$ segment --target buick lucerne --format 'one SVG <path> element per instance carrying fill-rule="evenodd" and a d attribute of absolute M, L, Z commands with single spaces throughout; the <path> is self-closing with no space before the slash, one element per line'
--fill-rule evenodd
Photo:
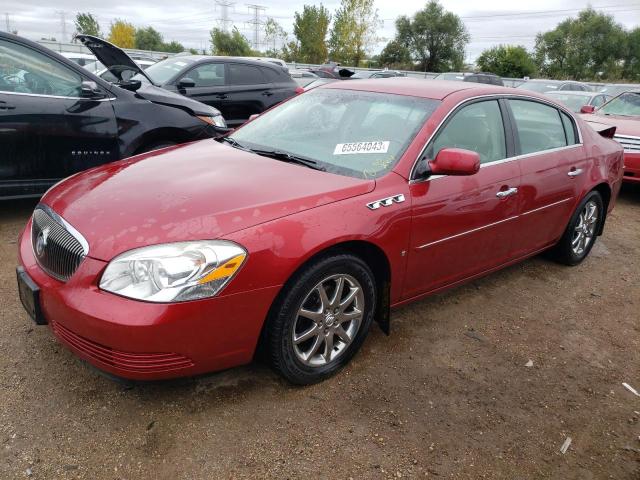
<path fill-rule="evenodd" d="M 266 112 L 224 137 L 171 147 L 91 169 L 54 186 L 41 200 L 20 239 L 18 281 L 23 305 L 37 323 L 49 325 L 54 335 L 81 358 L 114 375 L 134 379 L 158 379 L 199 374 L 249 363 L 259 350 L 287 380 L 300 385 L 320 381 L 344 366 L 359 349 L 374 321 L 388 332 L 391 308 L 486 274 L 550 248 L 563 264 L 577 265 L 589 254 L 618 195 L 623 171 L 623 149 L 618 143 L 597 133 L 565 107 L 535 93 L 473 83 L 430 81 L 406 78 L 334 82 L 297 96 Z"/>

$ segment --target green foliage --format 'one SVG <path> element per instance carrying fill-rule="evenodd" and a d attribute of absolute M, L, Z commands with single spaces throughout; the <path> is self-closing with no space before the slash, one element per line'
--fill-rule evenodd
<path fill-rule="evenodd" d="M 175 53 L 179 53 L 184 51 L 185 50 L 184 46 L 180 43 L 174 40 L 168 43 L 163 43 L 160 50 L 164 52 Z"/>
<path fill-rule="evenodd" d="M 131 23 L 118 19 L 111 24 L 109 36 L 107 40 L 111 43 L 122 48 L 134 48 L 135 42 L 135 28 Z"/>
<path fill-rule="evenodd" d="M 505 45 L 501 45 L 483 51 L 476 62 L 481 71 L 493 73 L 503 77 L 520 78 L 527 76 L 531 76 L 536 70 L 536 66 L 532 55 L 522 46 Z"/>
<path fill-rule="evenodd" d="M 553 30 L 538 35 L 536 39 L 535 52 L 536 61 L 542 74 L 551 78 L 572 78 L 577 80 L 598 78 L 602 77 L 612 79 L 619 78 L 622 74 L 623 61 L 627 50 L 627 34 L 622 26 L 616 23 L 611 15 L 597 12 L 591 8 L 587 8 L 579 13 L 577 18 L 564 20 Z"/>
<path fill-rule="evenodd" d="M 379 66 L 395 69 L 412 69 L 411 53 L 406 45 L 402 44 L 398 39 L 394 39 L 387 44 L 376 59 Z"/>
<path fill-rule="evenodd" d="M 640 82 L 640 28 L 639 26 L 627 33 L 627 47 L 624 62 L 624 77 L 634 82 Z"/>
<path fill-rule="evenodd" d="M 246 38 L 242 35 L 236 27 L 234 27 L 232 32 L 230 33 L 218 28 L 212 29 L 210 33 L 212 49 L 212 54 L 226 56 L 252 56 L 253 52 L 249 43 Z"/>
<path fill-rule="evenodd" d="M 272 57 L 278 57 L 281 52 L 277 49 L 277 45 L 281 42 L 286 42 L 288 35 L 279 23 L 272 18 L 269 18 L 264 26 L 264 33 L 265 43 L 269 46 L 267 56 Z"/>
<path fill-rule="evenodd" d="M 379 25 L 378 14 L 374 6 L 374 0 L 342 0 L 340 8 L 336 11 L 329 41 L 330 55 L 331 60 L 348 65 L 359 66 L 361 61 L 364 60 L 377 41 L 376 32 Z"/>
<path fill-rule="evenodd" d="M 418 61 L 422 71 L 438 72 L 461 69 L 464 64 L 464 57 L 465 49 L 470 37 L 462 20 L 455 14 L 445 11 L 437 0 L 430 0 L 424 9 L 419 11 L 411 18 L 404 16 L 399 17 L 396 22 L 397 35 L 396 40 L 401 44 L 407 46 L 414 60 Z"/>
<path fill-rule="evenodd" d="M 158 51 L 162 50 L 164 44 L 162 35 L 152 27 L 148 26 L 149 27 L 137 29 L 135 33 L 135 48 L 143 50 L 147 50 Z"/>
<path fill-rule="evenodd" d="M 295 12 L 294 28 L 294 32 L 297 42 L 289 42 L 283 49 L 283 58 L 289 61 L 297 61 L 303 63 L 311 63 L 318 64 L 323 63 L 327 60 L 328 54 L 326 39 L 331 19 L 329 12 L 324 6 L 312 6 L 304 5 L 302 13 Z"/>
<path fill-rule="evenodd" d="M 80 13 L 80 12 L 76 14 L 74 22 L 77 33 L 82 34 L 91 35 L 99 37 L 101 36 L 101 32 L 99 24 L 95 17 L 90 13 Z"/>

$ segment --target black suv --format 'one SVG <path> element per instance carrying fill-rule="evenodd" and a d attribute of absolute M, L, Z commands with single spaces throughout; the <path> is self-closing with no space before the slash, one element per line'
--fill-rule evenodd
<path fill-rule="evenodd" d="M 176 55 L 154 64 L 143 70 L 133 62 L 120 49 L 101 39 L 87 35 L 78 35 L 77 38 L 108 68 L 110 73 L 119 81 L 139 80 L 191 98 L 216 108 L 221 112 L 229 126 L 238 126 L 247 121 L 251 115 L 260 113 L 280 102 L 302 92 L 285 68 L 268 62 L 237 57 L 204 56 L 196 55 Z"/>
<path fill-rule="evenodd" d="M 40 195 L 60 179 L 82 170 L 135 154 L 175 144 L 214 136 L 225 129 L 225 123 L 219 111 L 209 106 L 139 81 L 122 82 L 122 89 L 105 81 L 80 66 L 47 48 L 17 36 L 0 32 L 0 198 L 5 199 Z"/>

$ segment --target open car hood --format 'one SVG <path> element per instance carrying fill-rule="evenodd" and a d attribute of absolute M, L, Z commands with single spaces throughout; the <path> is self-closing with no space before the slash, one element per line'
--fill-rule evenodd
<path fill-rule="evenodd" d="M 138 65 L 120 48 L 100 38 L 91 35 L 79 34 L 75 37 L 81 41 L 84 46 L 90 50 L 107 69 L 118 65 L 127 67 L 143 75 L 151 84 L 155 84 L 145 73 L 143 69 Z"/>

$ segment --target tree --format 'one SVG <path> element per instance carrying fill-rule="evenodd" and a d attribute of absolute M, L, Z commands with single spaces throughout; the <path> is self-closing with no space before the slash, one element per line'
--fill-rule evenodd
<path fill-rule="evenodd" d="M 326 39 L 331 19 L 329 12 L 324 6 L 312 6 L 304 5 L 302 13 L 295 12 L 294 19 L 293 32 L 297 40 L 292 46 L 291 42 L 284 50 L 290 54 L 295 51 L 296 57 L 294 60 L 302 63 L 311 63 L 316 64 L 323 63 L 327 60 L 328 52 Z"/>
<path fill-rule="evenodd" d="M 164 52 L 175 53 L 179 53 L 184 51 L 185 50 L 184 46 L 180 43 L 174 40 L 168 43 L 163 43 L 160 50 Z"/>
<path fill-rule="evenodd" d="M 413 58 L 418 61 L 423 71 L 436 72 L 461 69 L 464 64 L 464 58 L 465 48 L 470 38 L 464 24 L 458 16 L 445 10 L 436 0 L 430 0 L 424 9 L 416 12 L 412 18 L 405 16 L 399 17 L 396 22 L 397 35 L 396 39 L 402 44 L 407 46 Z"/>
<path fill-rule="evenodd" d="M 597 12 L 591 8 L 587 8 L 579 13 L 577 18 L 563 21 L 553 30 L 536 35 L 535 56 L 539 68 L 544 75 L 554 78 L 572 78 L 577 80 L 598 78 L 602 75 L 608 78 L 619 78 L 623 72 L 624 59 L 627 48 L 627 34 L 622 26 L 616 23 L 611 15 Z"/>
<path fill-rule="evenodd" d="M 624 62 L 624 77 L 635 82 L 640 81 L 640 27 L 636 27 L 635 29 L 627 33 L 627 47 Z"/>
<path fill-rule="evenodd" d="M 76 14 L 74 22 L 77 34 L 82 34 L 91 35 L 101 37 L 101 33 L 99 24 L 95 17 L 90 13 L 80 13 L 80 12 Z"/>
<path fill-rule="evenodd" d="M 411 55 L 409 49 L 403 44 L 396 39 L 389 41 L 378 57 L 378 61 L 381 66 L 389 68 L 402 69 L 411 69 L 412 67 Z"/>
<path fill-rule="evenodd" d="M 375 44 L 377 40 L 376 34 L 379 24 L 377 11 L 374 7 L 374 0 L 342 0 L 341 5 L 334 15 L 334 22 L 329 41 L 330 56 L 333 61 L 358 66 Z"/>
<path fill-rule="evenodd" d="M 282 27 L 279 23 L 272 18 L 269 18 L 266 22 L 264 26 L 265 41 L 269 47 L 268 50 L 268 56 L 279 56 L 279 51 L 276 46 L 277 44 L 286 42 L 287 37 L 287 33 Z"/>
<path fill-rule="evenodd" d="M 536 71 L 536 66 L 532 56 L 523 46 L 501 45 L 483 51 L 476 62 L 480 70 L 493 73 L 502 77 L 520 78 L 532 75 Z"/>
<path fill-rule="evenodd" d="M 117 19 L 111 24 L 110 31 L 108 38 L 108 41 L 121 48 L 134 48 L 135 42 L 135 27 L 131 24 L 125 21 Z"/>
<path fill-rule="evenodd" d="M 232 32 L 230 33 L 218 28 L 212 29 L 210 33 L 211 37 L 212 52 L 214 55 L 237 56 L 251 56 L 253 52 L 249 43 L 246 38 L 242 35 L 236 27 L 234 27 Z"/>
<path fill-rule="evenodd" d="M 163 44 L 164 44 L 162 35 L 152 27 L 150 26 L 144 28 L 140 28 L 135 31 L 135 48 L 145 50 L 159 51 L 163 48 Z"/>

